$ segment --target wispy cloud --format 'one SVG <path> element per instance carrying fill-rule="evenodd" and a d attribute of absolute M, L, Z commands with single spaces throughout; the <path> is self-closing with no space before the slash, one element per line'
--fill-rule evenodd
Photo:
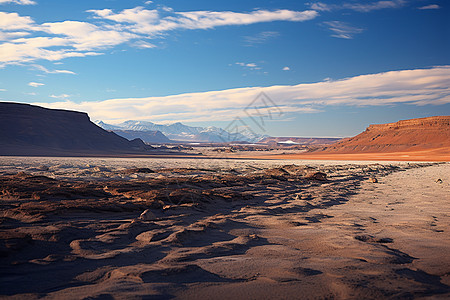
<path fill-rule="evenodd" d="M 64 100 L 69 98 L 71 96 L 67 94 L 55 95 L 53 94 L 49 96 L 52 98 L 60 99 Z"/>
<path fill-rule="evenodd" d="M 418 105 L 438 105 L 450 103 L 450 66 L 442 66 L 428 69 L 407 70 L 357 76 L 340 80 L 326 80 L 318 83 L 281 86 L 241 88 L 200 93 L 192 93 L 162 97 L 115 99 L 96 102 L 86 102 L 76 103 L 69 101 L 65 101 L 53 103 L 36 103 L 46 107 L 71 109 L 88 112 L 91 118 L 95 120 L 102 120 L 113 123 L 131 119 L 142 120 L 149 120 L 149 115 L 153 121 L 215 121 L 220 120 L 229 121 L 241 113 L 244 108 L 263 90 L 285 113 L 286 117 L 300 113 L 312 113 L 325 110 L 327 106 L 377 106 L 401 104 Z"/>
<path fill-rule="evenodd" d="M 133 42 L 133 46 L 137 48 L 144 49 L 148 49 L 157 47 L 156 46 L 156 45 L 143 41 L 138 41 L 134 43 Z"/>
<path fill-rule="evenodd" d="M 4 92 L 8 90 L 1 88 L 0 87 L 0 92 Z"/>
<path fill-rule="evenodd" d="M 251 70 L 258 70 L 263 69 L 255 63 L 249 63 L 237 62 L 234 64 Z"/>
<path fill-rule="evenodd" d="M 150 10 L 141 6 L 116 12 L 110 9 L 88 10 L 93 16 L 95 22 L 83 22 L 79 21 L 49 22 L 38 25 L 30 16 L 21 16 L 15 13 L 0 12 L 0 40 L 6 41 L 0 45 L 0 67 L 5 65 L 31 62 L 42 59 L 52 61 L 57 61 L 70 57 L 83 57 L 103 54 L 103 50 L 126 43 L 132 47 L 141 48 L 155 48 L 154 44 L 149 43 L 147 39 L 155 39 L 175 30 L 191 30 L 210 29 L 222 26 L 228 26 L 247 25 L 257 23 L 279 21 L 301 22 L 313 19 L 318 16 L 317 11 L 311 10 L 304 11 L 280 10 L 255 10 L 250 12 L 204 11 L 176 12 L 166 7 Z M 273 37 L 275 32 L 267 32 L 259 36 L 259 41 Z"/>
<path fill-rule="evenodd" d="M 272 39 L 276 38 L 280 35 L 279 32 L 273 31 L 265 31 L 257 34 L 253 36 L 246 36 L 244 37 L 245 45 L 248 46 L 254 46 L 256 45 L 265 43 Z"/>
<path fill-rule="evenodd" d="M 36 2 L 31 0 L 0 0 L 0 4 L 6 4 L 10 3 L 22 5 L 32 5 L 36 4 Z"/>
<path fill-rule="evenodd" d="M 309 3 L 310 8 L 314 10 L 321 11 L 330 11 L 334 10 L 347 9 L 356 11 L 361 12 L 368 12 L 376 10 L 394 8 L 399 8 L 405 5 L 407 1 L 401 0 L 393 0 L 391 1 L 385 1 L 365 2 L 361 3 L 357 2 L 347 2 L 340 4 L 328 4 L 320 2 Z"/>
<path fill-rule="evenodd" d="M 29 82 L 28 85 L 32 87 L 37 87 L 45 85 L 46 84 L 35 82 Z"/>
<path fill-rule="evenodd" d="M 33 64 L 32 67 L 43 72 L 47 74 L 67 74 L 76 75 L 76 73 L 72 71 L 66 70 L 50 70 L 44 67 L 44 66 Z"/>
<path fill-rule="evenodd" d="M 432 5 L 428 5 L 420 7 L 417 9 L 423 10 L 427 10 L 440 9 L 440 6 L 436 4 L 430 4 Z"/>
<path fill-rule="evenodd" d="M 369 12 L 375 10 L 385 9 L 392 8 L 397 8 L 402 7 L 407 2 L 403 0 L 394 0 L 392 1 L 379 1 L 371 3 L 346 3 L 342 6 L 345 8 L 350 9 L 361 12 Z"/>
<path fill-rule="evenodd" d="M 331 5 L 320 2 L 315 2 L 317 3 L 309 3 L 311 9 L 319 11 L 331 11 L 335 6 L 336 5 Z"/>
<path fill-rule="evenodd" d="M 363 32 L 362 28 L 355 27 L 343 22 L 339 21 L 331 21 L 327 22 L 323 22 L 334 34 L 331 36 L 338 38 L 348 39 L 352 39 L 354 35 Z"/>
<path fill-rule="evenodd" d="M 286 66 L 285 67 L 284 66 L 282 70 L 285 71 L 290 71 L 290 67 Z"/>

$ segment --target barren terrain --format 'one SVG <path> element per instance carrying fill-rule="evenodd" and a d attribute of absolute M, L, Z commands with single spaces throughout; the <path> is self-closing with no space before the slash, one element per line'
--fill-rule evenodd
<path fill-rule="evenodd" d="M 449 200 L 450 164 L 309 162 L 308 165 L 282 161 L 159 159 L 125 159 L 13 158 L 3 157 L 0 166 L 1 205 L 0 242 L 0 294 L 7 298 L 90 299 L 166 299 L 174 297 L 184 299 L 218 298 L 231 299 L 266 298 L 412 298 L 432 296 L 445 298 L 450 295 L 450 273 Z"/>

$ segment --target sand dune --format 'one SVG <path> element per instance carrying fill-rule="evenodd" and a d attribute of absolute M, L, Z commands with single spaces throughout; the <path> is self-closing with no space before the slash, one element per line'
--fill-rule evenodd
<path fill-rule="evenodd" d="M 4 159 L 0 172 L 2 191 L 0 294 L 7 298 L 34 299 L 44 297 L 50 299 L 172 298 L 189 299 L 215 298 L 232 299 L 267 298 L 287 299 L 298 298 L 404 298 L 436 296 L 444 298 L 450 296 L 450 262 L 447 256 L 450 249 L 448 209 L 450 174 L 449 164 L 365 164 L 313 163 L 308 166 L 291 164 L 279 161 L 243 161 L 226 163 L 222 160 L 203 161 L 200 168 L 188 160 L 154 161 L 148 160 L 110 159 L 82 161 L 71 159 L 34 159 L 20 160 Z"/>

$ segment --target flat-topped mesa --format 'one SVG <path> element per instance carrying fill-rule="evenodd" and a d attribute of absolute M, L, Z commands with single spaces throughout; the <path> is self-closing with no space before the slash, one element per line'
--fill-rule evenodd
<path fill-rule="evenodd" d="M 0 155 L 60 155 L 69 156 L 74 155 L 128 153 L 142 153 L 151 148 L 139 140 L 130 141 L 111 132 L 107 132 L 90 121 L 89 117 L 86 113 L 66 110 L 49 109 L 27 104 L 4 102 L 0 102 Z"/>
<path fill-rule="evenodd" d="M 90 122 L 90 119 L 87 113 L 75 111 L 66 110 L 62 109 L 50 109 L 33 105 L 21 103 L 5 102 L 1 102 L 0 105 L 1 108 L 0 113 L 0 117 L 5 118 L 10 118 L 13 116 L 24 118 L 34 118 L 38 116 L 44 120 L 50 117 L 53 120 L 59 119 L 65 122 L 69 119 L 75 121 Z"/>
<path fill-rule="evenodd" d="M 447 130 L 450 126 L 450 116 L 436 116 L 432 117 L 420 118 L 416 119 L 402 120 L 392 123 L 380 124 L 376 124 L 370 125 L 365 131 L 384 130 L 411 129 L 433 129 L 441 127 Z"/>
<path fill-rule="evenodd" d="M 346 139 L 325 148 L 321 152 L 336 153 L 373 153 L 407 151 L 413 151 L 427 149 L 450 148 L 450 116 L 438 116 L 416 119 L 404 120 L 393 123 L 370 125 L 365 131 L 354 137 Z"/>

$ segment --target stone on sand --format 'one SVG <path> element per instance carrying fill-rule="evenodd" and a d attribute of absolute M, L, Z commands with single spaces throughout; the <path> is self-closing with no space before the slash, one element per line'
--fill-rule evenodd
<path fill-rule="evenodd" d="M 321 172 L 314 172 L 305 176 L 305 178 L 310 179 L 321 181 L 326 181 L 327 179 L 327 175 L 325 173 Z"/>
<path fill-rule="evenodd" d="M 140 215 L 139 219 L 145 221 L 150 221 L 155 219 L 157 217 L 148 209 L 147 209 Z"/>

